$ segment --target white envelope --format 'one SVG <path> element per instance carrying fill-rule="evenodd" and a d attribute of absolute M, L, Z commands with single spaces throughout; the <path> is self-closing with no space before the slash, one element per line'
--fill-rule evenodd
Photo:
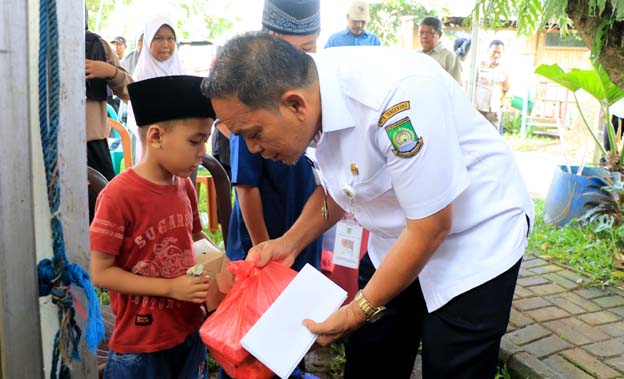
<path fill-rule="evenodd" d="M 342 305 L 347 296 L 346 292 L 323 274 L 307 263 L 303 268 L 274 302 L 252 327 L 242 339 L 241 343 L 244 348 L 282 379 L 288 378 L 315 341 L 317 336 L 311 333 L 301 322 L 307 318 L 319 322 L 324 320 Z"/>

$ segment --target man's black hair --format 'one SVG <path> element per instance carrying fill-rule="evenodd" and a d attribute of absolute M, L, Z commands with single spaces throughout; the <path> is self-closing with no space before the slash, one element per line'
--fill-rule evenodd
<path fill-rule="evenodd" d="M 202 91 L 205 96 L 214 99 L 221 99 L 232 96 L 236 97 L 244 104 L 252 108 L 263 108 L 276 109 L 282 94 L 291 89 L 305 88 L 317 80 L 316 70 L 311 57 L 288 42 L 264 32 L 249 32 L 229 40 L 217 55 L 209 76 L 202 82 Z"/>

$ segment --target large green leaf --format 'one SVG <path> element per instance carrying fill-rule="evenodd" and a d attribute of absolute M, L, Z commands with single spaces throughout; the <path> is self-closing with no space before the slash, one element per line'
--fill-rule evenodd
<path fill-rule="evenodd" d="M 574 92 L 581 88 L 600 102 L 604 101 L 608 107 L 623 97 L 624 97 L 624 92 L 612 82 L 606 72 L 601 65 L 596 64 L 593 69 L 587 70 L 573 69 L 566 73 L 561 67 L 556 64 L 550 65 L 542 64 L 534 71 L 538 74 Z"/>
<path fill-rule="evenodd" d="M 624 91 L 612 82 L 607 73 L 600 64 L 596 63 L 595 66 L 598 75 L 600 79 L 600 84 L 603 88 L 604 93 L 604 97 L 608 105 L 609 106 L 613 104 L 619 100 L 624 97 Z"/>
<path fill-rule="evenodd" d="M 574 92 L 581 88 L 581 84 L 578 77 L 574 78 L 568 73 L 565 73 L 561 67 L 557 64 L 548 65 L 543 63 L 542 65 L 538 66 L 535 73 L 544 77 Z"/>

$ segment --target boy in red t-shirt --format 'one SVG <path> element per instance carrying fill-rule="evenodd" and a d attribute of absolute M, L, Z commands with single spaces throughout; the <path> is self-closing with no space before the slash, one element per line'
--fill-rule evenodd
<path fill-rule="evenodd" d="M 94 219 L 90 227 L 91 255 L 91 274 L 93 283 L 110 291 L 111 307 L 116 318 L 113 333 L 109 345 L 110 350 L 104 374 L 104 378 L 208 378 L 205 347 L 199 337 L 198 330 L 204 318 L 201 305 L 205 300 L 209 284 L 209 278 L 185 276 L 187 269 L 194 264 L 193 242 L 206 237 L 202 231 L 194 185 L 188 177 L 199 165 L 205 153 L 205 145 L 209 137 L 214 114 L 210 101 L 203 96 L 200 89 L 201 78 L 192 76 L 168 76 L 132 83 L 128 88 L 143 146 L 144 155 L 141 162 L 114 178 L 99 195 Z"/>

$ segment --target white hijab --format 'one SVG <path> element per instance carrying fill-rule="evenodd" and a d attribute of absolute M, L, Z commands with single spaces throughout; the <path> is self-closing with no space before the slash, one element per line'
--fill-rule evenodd
<path fill-rule="evenodd" d="M 132 75 L 134 81 L 146 80 L 157 77 L 177 75 L 185 75 L 186 73 L 179 56 L 177 46 L 169 59 L 163 62 L 159 61 L 152 56 L 150 47 L 154 37 L 162 25 L 168 25 L 173 31 L 177 38 L 173 22 L 167 16 L 156 16 L 146 23 L 143 35 L 143 46 L 135 69 Z M 142 146 L 140 142 L 138 127 L 135 120 L 133 110 L 129 101 L 127 125 L 130 130 L 134 133 L 136 140 L 134 160 L 136 165 L 142 157 Z"/>
<path fill-rule="evenodd" d="M 182 75 L 186 74 L 179 56 L 177 46 L 169 59 L 163 62 L 159 61 L 153 57 L 150 51 L 150 47 L 154 37 L 160 28 L 164 25 L 170 26 L 177 38 L 177 34 L 174 27 L 174 24 L 167 16 L 156 16 L 146 23 L 143 35 L 143 48 L 140 55 L 135 69 L 132 76 L 135 81 L 139 81 L 156 77 L 176 75 Z"/>

